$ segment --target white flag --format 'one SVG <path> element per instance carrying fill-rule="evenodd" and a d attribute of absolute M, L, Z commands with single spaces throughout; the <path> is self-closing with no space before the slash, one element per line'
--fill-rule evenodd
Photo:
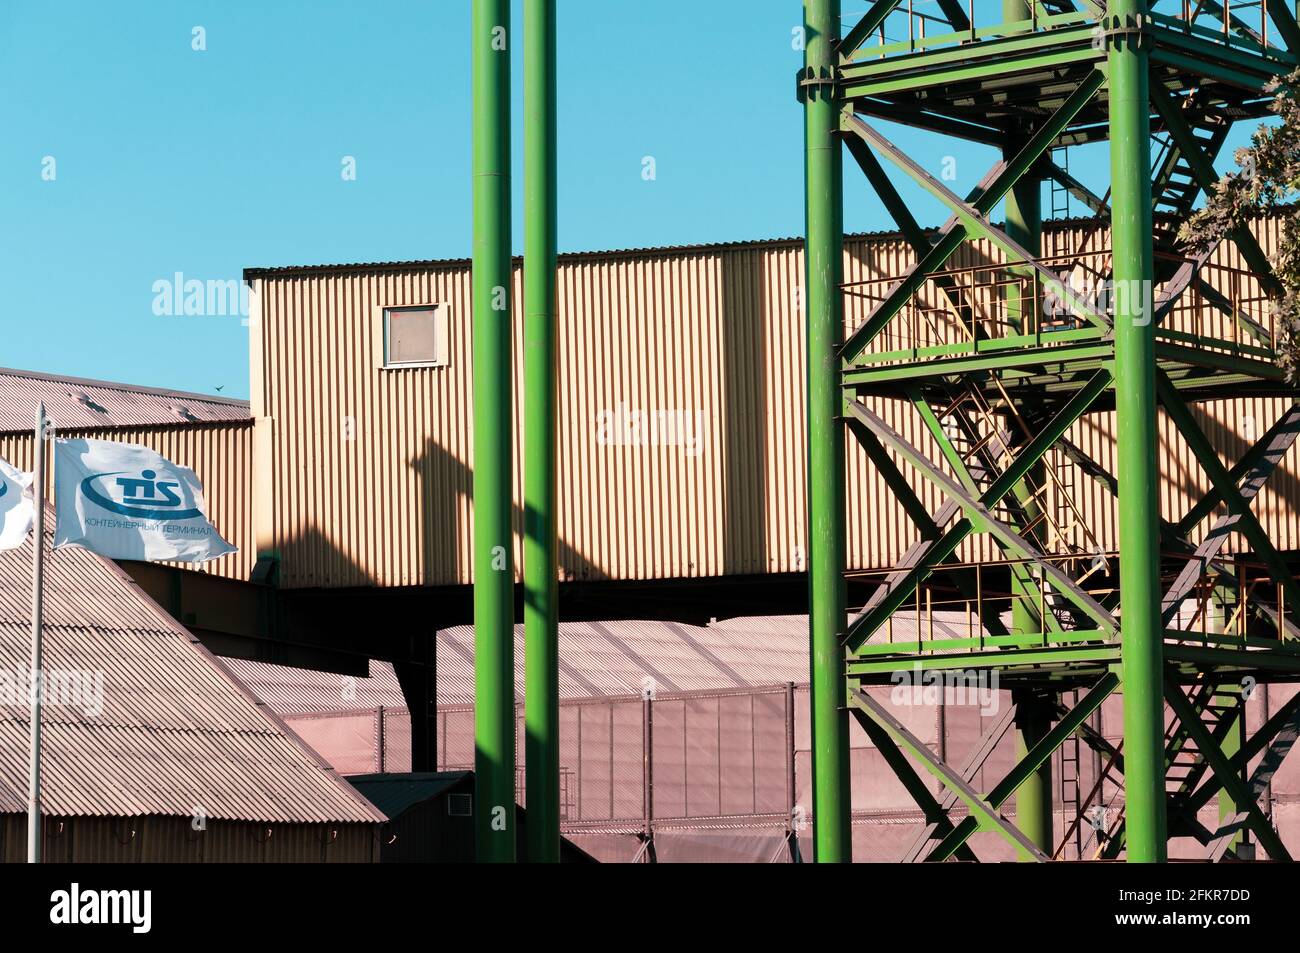
<path fill-rule="evenodd" d="M 0 458 L 0 550 L 14 549 L 23 545 L 30 532 L 34 517 L 34 506 L 30 491 L 32 476 L 21 472 Z"/>
<path fill-rule="evenodd" d="M 174 464 L 148 448 L 137 445 L 85 439 L 55 440 L 55 490 L 56 520 L 55 547 L 80 546 L 114 559 L 202 562 L 238 551 L 222 538 L 206 518 L 202 486 L 192 470 Z"/>

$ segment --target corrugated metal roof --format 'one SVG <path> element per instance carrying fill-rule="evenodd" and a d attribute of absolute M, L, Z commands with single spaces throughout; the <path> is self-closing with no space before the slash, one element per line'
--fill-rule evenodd
<path fill-rule="evenodd" d="M 374 660 L 370 661 L 370 677 L 352 677 L 239 659 L 222 659 L 223 663 L 237 679 L 249 689 L 258 700 L 279 714 L 304 714 L 373 709 L 380 707 L 402 708 L 407 704 L 391 663 Z"/>
<path fill-rule="evenodd" d="M 559 639 L 561 699 L 579 699 L 639 695 L 645 679 L 650 678 L 657 693 L 746 689 L 790 682 L 802 684 L 808 681 L 808 637 L 806 616 L 735 618 L 703 627 L 658 621 L 634 621 L 561 623 Z M 343 677 L 255 662 L 228 659 L 227 666 L 264 703 L 282 715 L 406 706 L 394 672 L 387 663 L 371 661 L 370 677 L 351 680 L 346 697 L 342 696 Z M 438 632 L 437 677 L 439 705 L 471 705 L 474 699 L 473 626 L 461 626 Z M 965 637 L 969 620 L 963 613 L 934 612 L 934 637 Z M 522 700 L 524 685 L 523 625 L 515 629 L 515 680 L 517 700 Z M 899 615 L 893 621 L 895 639 L 916 638 L 916 620 Z"/>
<path fill-rule="evenodd" d="M 385 819 L 249 693 L 185 630 L 176 624 L 114 564 L 82 549 L 66 549 L 46 555 L 44 663 L 46 672 L 84 672 L 102 680 L 102 706 L 96 712 L 93 698 L 50 700 L 43 714 L 43 808 L 54 815 L 190 815 L 201 809 L 208 818 L 276 823 L 378 822 Z M 0 673 L 26 687 L 29 656 L 31 541 L 22 549 L 0 552 Z M 26 809 L 29 718 L 25 695 L 19 703 L 0 697 L 0 814 Z"/>
<path fill-rule="evenodd" d="M 33 429 L 36 400 L 44 400 L 49 416 L 61 430 L 152 425 L 191 425 L 197 423 L 249 420 L 249 402 L 207 395 L 0 368 L 0 432 L 18 432 Z"/>
<path fill-rule="evenodd" d="M 641 258 L 702 252 L 789 247 L 801 247 L 805 239 L 796 236 L 777 238 L 586 251 L 562 253 L 558 256 L 561 263 L 614 260 L 629 257 Z M 244 268 L 243 279 L 311 274 L 406 271 L 419 269 L 469 267 L 472 261 L 466 258 L 416 260 L 252 267 Z M 1043 224 L 1045 231 L 1071 228 L 1097 222 L 1095 217 L 1055 218 Z M 898 230 L 881 230 L 846 233 L 845 239 L 898 239 L 904 237 Z M 514 256 L 513 263 L 522 264 L 522 256 Z M 931 233 L 938 229 L 926 229 Z"/>

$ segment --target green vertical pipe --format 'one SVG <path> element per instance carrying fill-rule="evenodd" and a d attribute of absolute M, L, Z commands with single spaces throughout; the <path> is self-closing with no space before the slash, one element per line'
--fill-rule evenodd
<path fill-rule="evenodd" d="M 848 729 L 843 651 L 840 640 L 847 623 L 845 593 L 845 464 L 838 348 L 843 333 L 842 276 L 843 263 L 842 146 L 838 137 L 839 103 L 832 84 L 841 21 L 839 0 L 805 0 L 805 67 L 802 94 L 805 108 L 806 188 L 806 280 L 808 424 L 808 509 L 810 604 L 811 703 L 814 836 L 814 857 L 817 862 L 851 861 Z"/>
<path fill-rule="evenodd" d="M 1235 710 L 1241 712 L 1231 729 L 1222 739 L 1221 747 L 1224 756 L 1230 759 L 1238 754 L 1245 740 L 1245 706 L 1248 697 L 1241 684 L 1226 683 L 1220 685 L 1213 698 L 1213 703 L 1218 710 L 1218 717 L 1232 717 Z M 1227 586 L 1216 586 L 1205 612 L 1210 613 L 1206 626 L 1208 631 L 1220 634 L 1227 632 L 1227 623 L 1234 600 L 1232 591 Z M 1218 796 L 1219 817 L 1221 824 L 1246 809 L 1248 805 L 1240 803 L 1225 789 L 1221 789 Z M 1245 839 L 1241 831 L 1231 838 L 1227 856 L 1234 858 Z M 1243 770 L 1240 777 L 1244 781 L 1248 780 L 1248 772 Z"/>
<path fill-rule="evenodd" d="M 1052 775 L 1049 757 L 1043 767 L 1029 775 L 1016 791 L 1016 824 L 1028 839 L 1050 857 L 1055 848 L 1054 838 L 1052 792 Z M 1052 730 L 1052 701 L 1045 695 L 1029 690 L 1013 690 L 1013 702 L 1016 706 L 1016 759 L 1020 760 Z M 1020 860 L 1027 861 L 1034 859 L 1026 850 L 1018 849 Z"/>
<path fill-rule="evenodd" d="M 1131 862 L 1163 862 L 1167 857 L 1163 736 L 1162 639 L 1157 485 L 1158 481 L 1154 345 L 1151 309 L 1153 270 L 1148 54 L 1140 32 L 1111 34 L 1108 57 L 1109 129 L 1111 146 L 1113 271 L 1115 283 L 1115 384 L 1118 442 L 1119 524 L 1127 857 Z M 1107 16 L 1130 28 L 1148 13 L 1146 0 L 1111 0 Z"/>
<path fill-rule="evenodd" d="M 513 862 L 515 858 L 515 719 L 513 663 L 513 588 L 511 442 L 511 352 L 510 69 L 510 0 L 472 0 L 473 169 L 474 555 L 476 850 L 479 861 Z"/>
<path fill-rule="evenodd" d="M 1052 761 L 1048 758 L 1016 791 L 1016 822 L 1028 839 L 1049 856 L 1054 852 Z M 1042 179 L 1031 172 L 1019 178 L 1005 198 L 1005 222 L 1008 235 L 1033 254 L 1041 255 L 1042 213 L 1041 203 Z M 1012 693 L 1016 708 L 1016 756 L 1021 759 L 1051 728 L 1051 702 L 1036 692 L 1020 691 Z M 1022 635 L 1043 631 L 1046 622 L 1038 616 L 1044 601 L 1037 585 L 1025 585 L 1023 574 L 1012 573 L 1012 631 Z M 1032 333 L 1037 325 L 1037 298 L 1018 284 L 1005 285 L 1005 300 L 1008 324 L 1018 333 Z M 1028 520 L 1037 518 L 1041 504 L 1033 498 L 1034 487 L 1044 485 L 1045 469 L 1039 462 L 1012 492 L 1025 509 Z M 1028 0 L 1002 0 L 1003 23 L 1023 23 L 1033 16 Z M 1011 137 L 1004 150 L 1004 157 L 1010 160 L 1023 144 L 1023 136 Z M 1006 277 L 1013 278 L 1030 272 L 1012 269 Z M 1019 850 L 1020 860 L 1027 861 L 1034 859 L 1027 851 Z M 1040 546 L 1046 542 L 1034 535 Z"/>
<path fill-rule="evenodd" d="M 556 366 L 557 152 L 556 85 L 556 0 L 524 0 L 524 204 L 525 208 L 524 333 L 524 497 L 525 501 L 524 580 L 525 669 L 526 859 L 532 862 L 560 862 L 560 794 L 556 486 Z"/>

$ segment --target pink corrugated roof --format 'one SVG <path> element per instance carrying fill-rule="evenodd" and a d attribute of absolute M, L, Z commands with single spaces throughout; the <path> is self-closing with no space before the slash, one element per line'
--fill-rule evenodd
<path fill-rule="evenodd" d="M 44 710 L 43 801 L 45 812 L 57 815 L 190 815 L 199 808 L 210 818 L 279 823 L 377 822 L 384 819 L 233 678 L 221 664 L 135 586 L 117 566 L 79 548 L 47 553 L 45 603 L 45 669 L 103 673 L 103 710 L 96 714 L 72 705 L 50 705 Z M 21 549 L 0 553 L 0 669 L 12 677 L 25 673 L 29 659 L 31 543 Z M 7 705 L 0 698 L 0 814 L 26 810 L 29 719 L 27 704 Z"/>
<path fill-rule="evenodd" d="M 249 402 L 216 396 L 181 392 L 0 368 L 0 433 L 25 431 L 34 427 L 35 402 L 44 399 L 48 415 L 59 429 L 68 430 L 249 420 Z"/>
<path fill-rule="evenodd" d="M 808 634 L 806 616 L 734 618 L 703 627 L 662 621 L 562 622 L 559 635 L 561 698 L 577 699 L 640 695 L 644 679 L 651 678 L 656 692 L 725 691 L 808 681 Z M 345 682 L 341 676 L 254 662 L 227 660 L 230 669 L 265 705 L 282 714 L 313 713 L 405 706 L 405 702 L 394 672 L 389 664 L 372 660 L 369 677 Z M 438 704 L 471 705 L 474 699 L 473 626 L 462 626 L 439 631 L 437 647 Z M 967 619 L 961 613 L 934 613 L 935 635 L 966 635 Z M 523 626 L 515 627 L 515 695 L 522 701 L 524 685 Z M 894 622 L 895 638 L 915 638 L 915 620 L 899 615 Z"/>

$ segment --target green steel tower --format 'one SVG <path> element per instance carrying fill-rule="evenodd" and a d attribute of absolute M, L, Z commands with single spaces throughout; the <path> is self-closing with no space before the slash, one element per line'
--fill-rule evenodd
<path fill-rule="evenodd" d="M 1205 252 L 1183 248 L 1178 229 L 1218 180 L 1215 165 L 1234 125 L 1266 116 L 1270 82 L 1296 69 L 1300 38 L 1293 6 L 1278 2 L 1098 0 L 877 0 L 843 20 L 839 0 L 805 0 L 800 101 L 805 105 L 809 458 L 808 475 L 814 847 L 820 863 L 851 859 L 848 718 L 855 719 L 927 818 L 903 860 L 977 859 L 971 837 L 992 831 L 1026 860 L 1109 858 L 1163 862 L 1169 838 L 1193 838 L 1211 860 L 1236 855 L 1247 842 L 1274 859 L 1290 859 L 1260 799 L 1300 729 L 1300 695 L 1247 733 L 1244 703 L 1258 684 L 1300 677 L 1300 591 L 1291 568 L 1263 529 L 1251 505 L 1300 434 L 1300 409 L 1277 364 L 1276 280 L 1255 231 L 1242 227 Z M 952 687 L 972 681 L 1006 690 L 1011 701 L 960 765 L 931 749 L 871 686 L 896 684 L 900 672 Z M 915 539 L 893 568 L 851 602 L 846 595 L 846 453 L 861 451 L 915 523 Z M 842 219 L 845 149 L 913 253 L 901 273 L 846 281 Z M 938 146 L 918 160 L 881 132 L 880 120 L 988 146 L 999 158 L 970 193 L 956 194 Z M 1195 405 L 1239 397 L 1265 398 L 1280 409 L 1235 461 L 1223 462 Z M 1210 488 L 1185 512 L 1162 511 L 1162 434 L 1175 433 L 1200 472 L 1182 483 Z M 1068 172 L 1070 147 L 1108 148 L 1111 187 L 1099 196 Z M 896 182 L 929 194 L 949 215 L 939 228 L 923 228 Z M 1060 228 L 1049 254 L 1041 199 L 1048 184 L 1056 219 L 1078 204 L 1088 221 Z M 1103 738 L 1093 718 L 1109 697 L 1123 703 L 1123 742 Z M 1016 763 L 993 784 L 986 781 L 990 753 L 1014 730 Z M 1102 460 L 1080 435 L 1092 427 L 1114 435 L 1114 460 Z M 1080 746 L 1096 758 L 1090 787 L 1079 780 Z M 1217 797 L 1218 826 L 1197 815 Z M 1105 509 L 1115 517 L 1104 527 L 1084 515 Z"/>

